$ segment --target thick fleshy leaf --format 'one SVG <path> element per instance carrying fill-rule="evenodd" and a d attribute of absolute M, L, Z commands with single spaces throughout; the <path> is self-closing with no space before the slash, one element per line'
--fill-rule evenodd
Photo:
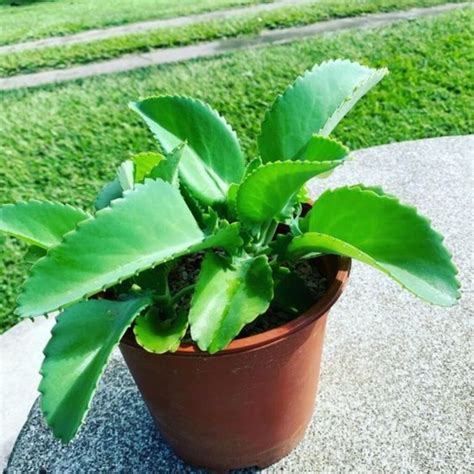
<path fill-rule="evenodd" d="M 44 201 L 44 202 L 33 200 L 26 202 L 20 202 L 16 204 L 7 204 L 0 207 L 0 231 L 24 241 L 31 245 L 35 245 L 39 247 L 47 249 L 55 246 L 59 244 L 65 234 L 75 229 L 78 223 L 86 219 L 90 218 L 90 215 L 79 209 L 62 204 Z"/>
<path fill-rule="evenodd" d="M 258 142 L 261 157 L 264 162 L 299 159 L 304 153 L 313 134 L 328 135 L 356 103 L 364 95 L 388 73 L 386 69 L 375 70 L 346 60 L 336 60 L 324 62 L 310 70 L 300 77 L 279 96 L 265 116 Z"/>
<path fill-rule="evenodd" d="M 304 160 L 317 161 L 328 161 L 345 160 L 349 154 L 349 149 L 338 141 L 321 135 L 313 135 L 309 142 L 307 147 L 303 155 Z M 302 189 L 302 196 L 298 198 L 300 202 L 310 202 L 310 197 L 307 190 L 304 186 Z M 317 175 L 316 178 L 323 179 L 327 178 L 333 173 L 334 169 L 327 172 Z"/>
<path fill-rule="evenodd" d="M 134 183 L 141 183 L 158 164 L 165 158 L 162 154 L 154 152 L 143 152 L 136 155 L 131 158 L 134 164 Z"/>
<path fill-rule="evenodd" d="M 220 115 L 208 105 L 203 102 L 186 97 L 172 96 L 154 97 L 131 103 L 130 107 L 141 115 L 157 139 L 163 151 L 169 154 L 180 142 L 186 142 L 180 166 L 180 175 L 183 182 L 188 186 L 195 197 L 207 205 L 225 201 L 230 183 L 239 183 L 244 173 L 244 158 L 235 133 Z"/>
<path fill-rule="evenodd" d="M 24 261 L 31 264 L 35 263 L 41 258 L 45 256 L 47 252 L 47 249 L 34 245 L 30 245 L 27 250 L 23 258 Z"/>
<path fill-rule="evenodd" d="M 274 306 L 290 314 L 301 314 L 312 306 L 315 301 L 310 289 L 306 285 L 305 281 L 294 272 L 287 269 L 280 269 L 280 271 L 273 273 L 275 283 L 274 288 L 274 298 L 272 301 L 272 307 Z"/>
<path fill-rule="evenodd" d="M 313 135 L 310 140 L 306 149 L 303 155 L 304 160 L 311 161 L 332 161 L 345 159 L 349 153 L 349 149 L 338 141 L 321 135 Z"/>
<path fill-rule="evenodd" d="M 272 273 L 265 255 L 252 258 L 244 258 L 234 263 L 231 268 L 221 257 L 209 252 L 204 259 L 191 304 L 189 316 L 192 339 L 198 343 L 199 349 L 214 353 L 224 348 L 238 335 L 242 328 L 268 309 L 270 302 L 273 297 L 273 286 Z"/>
<path fill-rule="evenodd" d="M 324 162 L 294 161 L 267 163 L 248 176 L 240 186 L 237 197 L 237 212 L 242 221 L 253 223 L 267 222 L 273 219 L 282 220 L 285 216 L 285 212 L 293 202 L 295 196 L 303 185 L 311 178 L 319 174 L 327 172 L 339 165 L 341 161 Z"/>
<path fill-rule="evenodd" d="M 25 318 L 49 312 L 94 294 L 119 282 L 137 273 L 198 249 L 220 245 L 219 235 L 227 246 L 233 244 L 238 237 L 238 227 L 229 227 L 208 238 L 200 229 L 177 189 L 173 186 L 160 180 L 146 180 L 144 184 L 136 185 L 135 190 L 126 192 L 123 199 L 113 201 L 110 206 L 97 213 L 95 218 L 85 221 L 65 237 L 61 244 L 51 249 L 47 256 L 35 264 L 19 298 L 18 313 Z"/>
<path fill-rule="evenodd" d="M 213 234 L 206 234 L 205 239 L 200 243 L 192 247 L 192 252 L 196 252 L 213 247 L 219 247 L 231 254 L 235 253 L 237 249 L 243 245 L 243 241 L 240 235 L 240 225 L 237 221 L 230 224 L 226 221 L 222 219 Z"/>
<path fill-rule="evenodd" d="M 39 387 L 41 394 L 41 408 L 47 423 L 56 437 L 68 443 L 75 435 L 85 417 L 98 382 L 110 357 L 111 353 L 135 318 L 150 302 L 147 298 L 138 298 L 133 300 L 123 301 L 92 300 L 79 303 L 67 309 L 57 317 L 57 322 L 52 331 L 52 336 L 44 351 L 45 357 L 41 368 L 42 380 Z"/>
<path fill-rule="evenodd" d="M 138 317 L 134 326 L 134 332 L 136 337 L 137 343 L 150 352 L 161 354 L 169 351 L 173 352 L 178 349 L 181 340 L 185 334 L 188 326 L 188 316 L 186 312 L 182 312 L 177 315 L 175 319 L 160 320 L 159 316 L 156 311 L 151 311 Z"/>
<path fill-rule="evenodd" d="M 274 237 L 273 241 L 269 242 L 269 247 L 271 248 L 272 254 L 276 256 L 278 261 L 282 262 L 288 260 L 287 254 L 289 245 L 295 236 L 290 233 L 284 234 L 279 234 L 277 233 Z"/>
<path fill-rule="evenodd" d="M 120 165 L 117 169 L 117 178 L 121 187 L 123 191 L 132 190 L 134 187 L 134 164 L 132 160 L 127 160 L 120 164 Z"/>
<path fill-rule="evenodd" d="M 169 273 L 174 266 L 176 262 L 171 261 L 150 269 L 144 271 L 133 277 L 133 283 L 138 286 L 143 290 L 151 290 L 160 295 L 165 295 L 169 291 L 168 282 L 168 277 Z"/>
<path fill-rule="evenodd" d="M 150 171 L 149 177 L 153 179 L 162 179 L 165 181 L 170 183 L 175 186 L 179 186 L 179 165 L 181 161 L 183 154 L 185 144 L 181 143 L 171 152 L 167 155 L 166 159 L 162 160 L 159 164 Z"/>
<path fill-rule="evenodd" d="M 331 253 L 352 257 L 380 269 L 416 295 L 429 302 L 445 306 L 453 305 L 459 297 L 459 284 L 456 279 L 456 269 L 451 260 L 451 256 L 444 246 L 442 237 L 430 227 L 430 222 L 424 217 L 419 215 L 414 208 L 401 204 L 395 197 L 383 194 L 380 188 L 365 188 L 361 186 L 353 186 L 327 191 L 315 202 L 308 221 L 308 232 L 302 236 L 295 238 L 289 247 L 289 251 L 295 258 L 313 252 Z"/>
<path fill-rule="evenodd" d="M 204 216 L 205 210 L 198 200 L 197 201 L 185 186 L 180 186 L 180 191 L 188 207 L 201 228 L 205 228 L 204 220 Z"/>
<path fill-rule="evenodd" d="M 119 181 L 117 177 L 115 179 L 105 185 L 98 194 L 94 204 L 97 211 L 108 207 L 113 200 L 117 199 L 122 197 L 123 190 Z"/>
<path fill-rule="evenodd" d="M 245 170 L 244 178 L 251 174 L 252 173 L 257 169 L 262 166 L 263 162 L 262 162 L 261 158 L 257 157 L 248 163 Z"/>
<path fill-rule="evenodd" d="M 229 188 L 227 199 L 227 203 L 230 214 L 235 218 L 237 215 L 237 197 L 239 188 L 239 184 L 232 184 Z"/>

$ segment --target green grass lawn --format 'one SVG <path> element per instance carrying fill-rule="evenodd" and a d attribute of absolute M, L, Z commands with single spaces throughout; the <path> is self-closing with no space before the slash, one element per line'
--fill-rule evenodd
<path fill-rule="evenodd" d="M 291 44 L 244 51 L 223 57 L 145 69 L 118 75 L 98 77 L 39 89 L 11 91 L 0 97 L 0 185 L 2 202 L 33 198 L 57 200 L 89 208 L 102 182 L 113 177 L 115 165 L 133 153 L 155 149 L 153 139 L 139 119 L 127 107 L 128 101 L 152 94 L 173 93 L 192 95 L 206 100 L 227 117 L 240 136 L 247 158 L 256 154 L 255 139 L 264 110 L 286 84 L 315 63 L 331 58 L 348 58 L 373 66 L 388 66 L 392 73 L 352 111 L 335 135 L 353 149 L 403 140 L 446 135 L 466 134 L 473 131 L 473 72 L 472 29 L 474 10 L 467 9 L 429 19 L 400 23 L 380 31 L 354 31 L 302 41 Z M 14 321 L 11 311 L 26 267 L 20 263 L 23 248 L 8 238 L 0 262 L 0 291 L 3 297 L 1 327 L 6 328 Z"/>
<path fill-rule="evenodd" d="M 268 2 L 271 0 L 47 0 L 32 2 L 9 0 L 0 0 L 0 44 L 14 43 L 33 39 L 70 34 L 89 29 L 119 25 L 127 23 L 152 19 L 167 18 L 229 7 Z M 19 6 L 10 6 L 16 2 Z"/>
<path fill-rule="evenodd" d="M 333 18 L 347 17 L 378 12 L 385 12 L 416 7 L 426 7 L 444 3 L 447 0 L 375 0 L 360 2 L 352 0 L 339 0 L 338 2 L 318 3 L 281 8 L 275 11 L 244 15 L 223 21 L 209 21 L 177 28 L 166 28 L 144 33 L 129 35 L 86 43 L 44 48 L 40 49 L 0 55 L 0 76 L 9 76 L 17 74 L 34 72 L 46 69 L 59 68 L 117 57 L 127 53 L 148 51 L 154 48 L 191 44 L 200 41 L 243 35 L 256 34 L 265 29 L 280 28 L 308 24 Z M 460 2 L 464 0 L 453 0 L 453 2 Z"/>

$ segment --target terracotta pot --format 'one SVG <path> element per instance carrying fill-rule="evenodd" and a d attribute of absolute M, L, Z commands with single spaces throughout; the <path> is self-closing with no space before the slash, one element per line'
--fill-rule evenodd
<path fill-rule="evenodd" d="M 235 340 L 224 350 L 212 356 L 198 350 L 193 344 L 183 345 L 174 353 L 159 355 L 147 352 L 137 345 L 132 333 L 127 333 L 120 345 L 120 349 L 162 436 L 183 460 L 192 465 L 218 471 L 254 466 L 265 467 L 277 461 L 289 453 L 303 437 L 313 412 L 319 376 L 324 334 L 328 311 L 341 294 L 349 276 L 350 260 L 332 255 L 313 260 L 329 281 L 329 287 L 323 298 L 304 314 L 282 326 L 254 336 Z"/>

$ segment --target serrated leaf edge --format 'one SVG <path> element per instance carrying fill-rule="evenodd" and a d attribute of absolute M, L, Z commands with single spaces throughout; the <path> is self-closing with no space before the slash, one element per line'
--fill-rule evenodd
<path fill-rule="evenodd" d="M 346 145 L 339 140 L 339 139 L 318 133 L 313 133 L 312 137 L 315 138 L 321 138 L 327 141 L 332 142 L 336 144 L 342 148 L 345 152 L 345 153 L 344 157 L 339 159 L 342 160 L 346 160 L 350 155 L 352 150 Z M 338 161 L 336 160 L 330 160 L 333 161 Z M 289 161 L 287 160 L 282 160 L 285 161 Z"/>
<path fill-rule="evenodd" d="M 226 347 L 219 347 L 210 349 L 214 344 L 217 337 L 216 334 L 220 328 L 232 304 L 231 298 L 229 298 L 224 307 L 215 332 L 209 344 L 204 344 L 199 340 L 195 338 L 195 334 L 193 334 L 193 327 L 189 321 L 191 328 L 191 337 L 200 350 L 208 352 L 210 354 L 215 354 Z M 269 278 L 271 282 L 269 286 L 271 289 L 272 295 L 265 309 L 254 317 L 253 319 L 243 324 L 237 333 L 237 336 L 242 330 L 244 326 L 254 321 L 259 316 L 267 311 L 274 296 L 273 293 L 273 284 L 272 273 L 268 258 L 264 255 L 257 256 L 254 256 L 243 262 L 242 269 L 244 264 L 251 265 L 253 260 L 254 261 L 261 258 L 265 260 L 265 265 L 269 271 Z M 236 287 L 230 294 L 234 296 L 240 288 Z M 199 277 L 197 278 L 195 291 L 198 292 Z M 235 339 L 235 335 L 230 342 Z M 191 299 L 191 308 L 193 303 Z"/>
<path fill-rule="evenodd" d="M 346 59 L 329 59 L 313 66 L 312 68 L 306 70 L 295 79 L 292 84 L 286 87 L 284 91 L 278 94 L 270 107 L 265 112 L 261 125 L 261 130 L 257 137 L 257 142 L 261 158 L 260 142 L 263 135 L 263 130 L 270 116 L 281 103 L 286 100 L 288 94 L 294 90 L 300 83 L 304 81 L 307 77 L 328 64 L 336 64 L 340 63 L 355 64 L 370 70 L 371 68 L 355 61 L 351 61 Z M 339 106 L 334 113 L 330 116 L 326 122 L 327 123 L 347 101 L 351 99 L 355 91 L 359 89 L 368 79 L 366 79 L 355 86 L 351 93 L 350 97 Z M 375 69 L 369 78 L 373 75 L 380 71 L 388 71 L 387 67 L 379 69 Z M 322 129 L 313 131 L 313 135 L 321 135 L 321 131 L 324 127 Z"/>
<path fill-rule="evenodd" d="M 326 131 L 326 127 L 331 121 L 344 107 L 346 103 L 351 101 L 355 95 L 364 85 L 372 82 L 376 78 L 377 78 L 372 87 L 373 87 L 379 82 L 383 79 L 383 77 L 389 73 L 388 69 L 384 67 L 385 68 L 374 69 L 372 73 L 365 79 L 359 82 L 353 89 L 350 94 L 340 105 L 327 120 L 323 128 L 318 131 L 318 133 L 324 136 L 328 136 L 335 127 L 328 131 Z"/>
<path fill-rule="evenodd" d="M 150 353 L 157 354 L 162 354 L 168 352 L 172 352 L 170 353 L 176 352 L 176 351 L 179 347 L 182 339 L 186 333 L 187 330 L 189 326 L 189 320 L 187 320 L 187 323 L 179 338 L 179 339 L 175 345 L 169 348 L 165 351 L 159 351 L 153 350 L 146 346 L 146 345 L 140 338 L 136 330 L 137 326 L 137 322 L 133 327 L 133 331 L 137 344 L 143 348 L 145 350 Z"/>
<path fill-rule="evenodd" d="M 235 202 L 236 206 L 236 211 L 239 218 L 243 222 L 253 222 L 245 218 L 239 211 L 239 207 L 240 195 L 243 188 L 248 179 L 252 177 L 256 173 L 260 171 L 261 169 L 281 164 L 293 166 L 303 164 L 315 164 L 334 163 L 332 170 L 340 166 L 344 163 L 345 159 L 340 160 L 322 161 L 300 160 L 280 160 L 267 162 L 263 164 L 257 168 L 247 175 L 240 185 L 237 194 Z"/>
<path fill-rule="evenodd" d="M 129 102 L 128 107 L 143 118 L 144 114 L 139 110 L 137 104 L 144 101 L 155 99 L 173 99 L 186 100 L 200 105 L 205 108 L 220 121 L 229 132 L 236 142 L 242 160 L 244 172 L 243 172 L 241 180 L 244 177 L 246 161 L 240 142 L 239 138 L 236 132 L 223 115 L 222 115 L 208 103 L 202 100 L 185 95 L 180 95 L 165 94 L 161 95 L 154 95 L 145 97 L 138 100 Z M 158 143 L 161 152 L 165 154 L 163 144 L 153 131 L 152 133 Z M 221 188 L 221 186 L 217 181 L 215 185 Z M 190 193 L 193 193 L 192 189 L 188 189 Z M 207 166 L 203 161 L 203 166 Z M 192 148 L 188 143 L 187 145 L 192 149 Z M 224 190 L 220 189 L 223 193 Z M 193 148 L 193 151 L 197 154 Z M 198 198 L 194 195 L 196 199 Z"/>
<path fill-rule="evenodd" d="M 86 211 L 71 205 L 53 201 L 45 200 L 32 199 L 30 200 L 25 200 L 19 201 L 15 203 L 9 203 L 0 205 L 0 210 L 5 208 L 26 207 L 30 204 L 48 205 L 52 207 L 58 207 L 67 208 L 71 210 L 79 213 L 84 216 L 84 220 L 80 222 L 90 219 L 92 215 Z M 24 241 L 30 245 L 35 245 L 44 249 L 48 251 L 49 249 L 55 247 L 46 248 L 37 242 L 30 241 L 30 240 L 18 235 L 4 230 L 0 230 L 0 233 L 14 237 Z M 64 238 L 64 237 L 68 232 L 62 236 Z"/>
<path fill-rule="evenodd" d="M 136 104 L 147 100 L 154 99 L 160 99 L 164 98 L 173 99 L 183 99 L 187 100 L 191 102 L 198 103 L 206 108 L 224 124 L 233 135 L 239 147 L 241 153 L 243 158 L 243 153 L 237 133 L 225 118 L 222 114 L 221 114 L 208 103 L 203 100 L 195 98 L 190 96 L 177 94 L 178 95 L 168 94 L 154 95 L 143 97 L 136 101 L 130 101 L 128 105 L 130 109 L 137 113 L 141 114 L 141 112 L 137 110 Z"/>
<path fill-rule="evenodd" d="M 71 302 L 65 306 L 61 306 L 50 311 L 62 311 L 73 304 L 83 301 L 94 295 L 107 289 L 119 283 L 148 269 L 156 267 L 159 264 L 154 264 L 119 279 L 110 285 L 106 285 L 95 291 L 85 294 L 83 297 Z M 146 179 L 143 183 L 139 183 L 132 189 L 124 191 L 122 197 L 112 200 L 110 204 L 106 207 L 97 211 L 95 215 L 94 219 L 103 213 L 112 212 L 114 208 L 127 198 L 128 195 L 135 192 L 142 187 L 146 186 L 147 182 L 160 181 L 165 182 L 160 179 L 156 180 Z M 39 315 L 28 315 L 24 316 L 18 311 L 21 304 L 22 297 L 27 293 L 24 291 L 25 285 L 23 285 L 22 290 L 17 299 L 17 308 L 15 312 L 18 315 L 23 318 L 28 317 L 35 317 Z M 63 235 L 62 243 L 69 236 L 74 233 L 80 232 L 81 228 L 88 220 L 88 219 L 79 222 L 73 230 Z M 31 267 L 28 278 L 32 277 L 35 272 L 37 264 L 39 261 L 48 256 L 49 252 L 49 251 L 55 248 L 47 249 L 46 255 Z M 177 255 L 159 263 L 165 263 L 177 257 Z M 195 245 L 192 245 L 186 249 L 188 250 Z"/>
<path fill-rule="evenodd" d="M 450 267 L 453 272 L 453 277 L 456 284 L 457 293 L 456 300 L 457 302 L 461 297 L 460 289 L 462 285 L 457 277 L 459 271 L 453 260 L 453 255 L 447 246 L 444 245 L 445 237 L 432 226 L 432 221 L 424 215 L 419 213 L 418 209 L 414 206 L 403 202 L 400 199 L 393 195 L 385 192 L 380 186 L 375 186 L 369 187 L 360 183 L 355 185 L 349 185 L 327 190 L 319 197 L 341 190 L 358 190 L 363 193 L 370 193 L 380 198 L 394 202 L 404 208 L 413 212 L 413 214 L 427 225 L 433 233 L 433 235 L 437 242 L 445 249 L 449 259 L 449 263 Z M 431 304 L 431 302 L 421 297 L 416 294 L 388 272 L 387 274 L 405 289 L 419 298 Z M 373 260 L 370 256 L 359 250 L 362 253 L 368 256 Z M 357 248 L 349 244 L 348 245 L 358 250 Z M 324 234 L 325 233 L 317 232 L 316 233 Z"/>
<path fill-rule="evenodd" d="M 43 396 L 45 395 L 45 391 L 43 387 L 43 379 L 47 376 L 42 369 L 44 361 L 46 360 L 47 355 L 46 351 L 49 341 L 42 352 L 44 356 L 39 373 L 42 378 L 38 387 L 38 392 L 41 394 L 40 399 L 40 408 L 47 426 L 53 431 L 54 435 L 64 443 L 68 443 L 77 433 L 80 429 L 90 409 L 91 403 L 97 389 L 97 387 L 108 365 L 112 356 L 113 348 L 106 360 L 100 372 L 95 385 L 91 391 L 91 395 L 88 400 L 87 404 L 77 428 L 72 435 L 71 439 L 59 436 L 54 433 L 54 425 L 48 422 L 48 415 L 51 413 L 43 407 Z M 148 298 L 143 298 L 144 300 L 143 305 L 137 311 L 135 317 L 139 316 L 144 309 L 152 303 Z M 51 336 L 50 341 L 54 334 L 56 329 L 61 322 L 59 319 L 61 313 L 55 317 L 56 323 L 52 328 L 50 332 Z M 119 343 L 123 336 L 130 326 L 127 326 L 120 335 L 118 339 L 114 344 L 114 348 Z M 134 322 L 132 321 L 130 325 Z"/>
<path fill-rule="evenodd" d="M 116 285 L 131 277 L 136 276 L 146 270 L 155 268 L 158 265 L 166 263 L 186 254 L 194 248 L 198 248 L 204 244 L 207 239 L 212 239 L 216 234 L 207 235 L 201 230 L 203 237 L 201 241 L 191 245 L 170 257 L 157 263 L 144 267 L 137 271 L 120 278 L 112 283 L 107 285 L 103 285 L 101 288 L 85 294 L 81 297 L 71 302 L 64 306 L 60 306 L 54 309 L 49 312 L 58 311 L 62 311 L 73 304 L 86 300 L 92 296 Z M 143 183 L 138 183 L 133 190 L 124 191 L 123 196 L 112 201 L 110 205 L 96 212 L 96 216 L 102 213 L 111 212 L 115 206 L 120 205 L 121 201 L 125 200 L 129 194 L 133 193 L 142 187 L 146 186 L 148 182 L 160 181 L 164 183 L 169 184 L 161 179 L 155 179 L 146 178 Z M 42 314 L 34 315 L 29 314 L 24 315 L 19 311 L 22 299 L 27 293 L 25 291 L 25 281 L 17 300 L 17 307 L 14 313 L 23 318 L 34 318 Z M 79 222 L 74 229 L 63 235 L 62 243 L 70 234 L 81 231 L 81 226 L 85 224 L 90 219 L 86 219 Z M 49 253 L 54 247 L 47 249 L 46 255 L 39 259 L 31 268 L 29 272 L 28 278 L 32 277 L 35 272 L 38 262 L 47 257 Z M 236 223 L 231 223 L 230 226 Z"/>
<path fill-rule="evenodd" d="M 214 354 L 224 349 L 228 344 L 234 340 L 246 325 L 252 322 L 262 314 L 264 314 L 268 309 L 274 297 L 274 284 L 272 276 L 272 271 L 268 259 L 264 254 L 259 256 L 254 256 L 251 260 L 255 261 L 263 257 L 265 266 L 267 268 L 268 272 L 269 287 L 271 292 L 271 296 L 264 309 L 253 317 L 254 318 L 240 325 L 240 328 L 236 334 L 226 346 L 220 347 L 220 343 L 216 345 L 216 341 L 217 335 L 214 335 L 211 342 L 206 350 L 211 354 Z M 224 320 L 227 315 L 231 305 L 230 299 L 226 306 L 225 311 L 219 322 L 219 328 L 221 327 Z M 233 296 L 234 296 L 236 292 L 233 292 Z M 252 264 L 250 260 L 249 265 Z"/>

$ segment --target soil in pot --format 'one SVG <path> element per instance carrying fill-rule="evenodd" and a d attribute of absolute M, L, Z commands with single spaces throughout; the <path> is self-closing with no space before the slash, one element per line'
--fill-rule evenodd
<path fill-rule="evenodd" d="M 245 326 L 236 339 L 252 336 L 278 327 L 296 318 L 304 311 L 321 299 L 328 287 L 328 281 L 326 277 L 322 275 L 317 266 L 311 265 L 310 261 L 302 260 L 293 265 L 286 264 L 289 268 L 300 280 L 297 284 L 304 285 L 304 297 L 307 303 L 298 308 L 283 307 L 277 303 L 273 303 L 267 312 L 261 315 L 253 322 Z M 169 277 L 170 289 L 173 295 L 183 288 L 195 282 L 198 276 L 203 256 L 202 254 L 195 254 L 189 256 L 183 257 L 178 264 L 171 272 Z M 178 303 L 179 307 L 187 312 L 190 304 L 191 295 L 185 295 Z M 182 342 L 192 342 L 189 331 L 188 331 Z"/>

